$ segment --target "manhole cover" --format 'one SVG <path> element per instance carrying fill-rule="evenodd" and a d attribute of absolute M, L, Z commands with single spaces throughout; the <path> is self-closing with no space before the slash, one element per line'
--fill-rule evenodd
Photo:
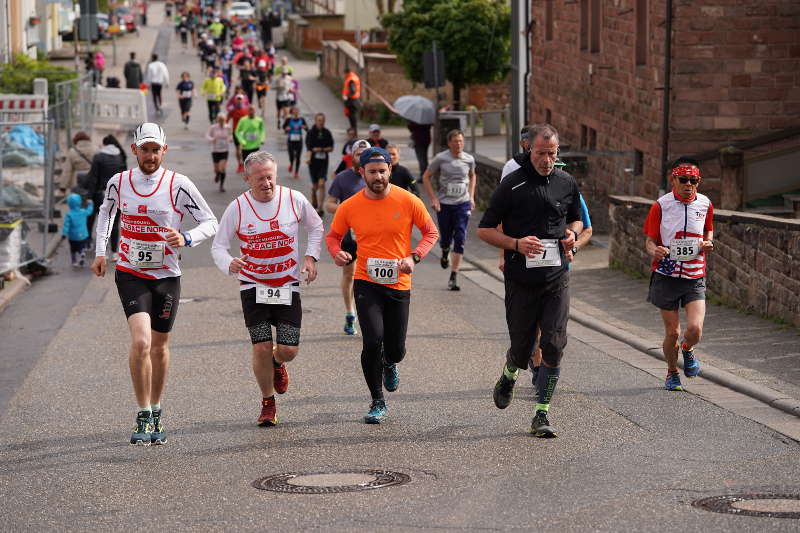
<path fill-rule="evenodd" d="M 800 495 L 794 494 L 777 494 L 755 493 L 711 497 L 698 500 L 692 503 L 693 506 L 714 512 L 747 516 L 778 518 L 787 518 L 800 519 Z"/>
<path fill-rule="evenodd" d="M 404 484 L 410 481 L 411 477 L 402 473 L 384 470 L 359 469 L 351 470 L 297 472 L 277 474 L 258 479 L 251 484 L 256 489 L 287 493 L 312 494 L 322 494 L 368 490 Z"/>

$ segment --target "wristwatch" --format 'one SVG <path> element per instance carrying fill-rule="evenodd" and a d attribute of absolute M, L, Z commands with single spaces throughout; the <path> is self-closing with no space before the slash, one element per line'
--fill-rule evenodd
<path fill-rule="evenodd" d="M 188 232 L 183 232 L 180 234 L 184 237 L 185 241 L 185 245 L 186 247 L 190 247 L 192 242 L 192 240 Z"/>
<path fill-rule="evenodd" d="M 573 256 L 577 254 L 579 250 L 577 247 L 573 247 L 571 251 L 573 255 Z"/>
<path fill-rule="evenodd" d="M 421 257 L 415 252 L 414 251 L 411 255 L 412 259 L 413 260 L 415 264 L 417 264 L 421 261 Z"/>

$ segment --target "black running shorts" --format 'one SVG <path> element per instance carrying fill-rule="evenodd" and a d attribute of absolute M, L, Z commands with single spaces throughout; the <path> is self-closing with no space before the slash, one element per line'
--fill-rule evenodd
<path fill-rule="evenodd" d="M 224 151 L 226 152 L 212 152 L 212 161 L 213 163 L 217 163 L 220 161 L 229 159 L 228 158 L 228 151 Z"/>
<path fill-rule="evenodd" d="M 158 332 L 167 333 L 171 331 L 177 313 L 180 296 L 180 277 L 177 276 L 159 279 L 145 279 L 129 273 L 115 270 L 115 280 L 122 305 L 127 318 L 136 313 L 148 313 L 151 320 L 151 329 Z"/>
<path fill-rule="evenodd" d="M 301 301 L 299 292 L 293 291 L 291 305 L 269 304 L 260 304 L 256 302 L 256 287 L 240 291 L 241 302 L 246 326 L 250 335 L 252 344 L 272 341 L 272 326 L 276 327 L 277 333 L 277 343 L 289 346 L 299 346 L 299 335 L 302 319 Z"/>

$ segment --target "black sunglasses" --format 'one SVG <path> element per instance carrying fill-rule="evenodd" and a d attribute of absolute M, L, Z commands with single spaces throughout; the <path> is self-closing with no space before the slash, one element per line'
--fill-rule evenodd
<path fill-rule="evenodd" d="M 700 180 L 696 178 L 680 177 L 678 179 L 681 184 L 685 184 L 688 182 L 692 184 L 692 185 L 696 185 L 698 184 Z"/>

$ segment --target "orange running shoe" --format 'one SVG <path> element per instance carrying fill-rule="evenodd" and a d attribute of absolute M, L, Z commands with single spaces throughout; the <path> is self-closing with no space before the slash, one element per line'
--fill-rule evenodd
<path fill-rule="evenodd" d="M 289 379 L 288 372 L 284 363 L 279 366 L 274 368 L 274 388 L 275 392 L 279 394 L 283 394 L 287 391 L 289 384 Z"/>

